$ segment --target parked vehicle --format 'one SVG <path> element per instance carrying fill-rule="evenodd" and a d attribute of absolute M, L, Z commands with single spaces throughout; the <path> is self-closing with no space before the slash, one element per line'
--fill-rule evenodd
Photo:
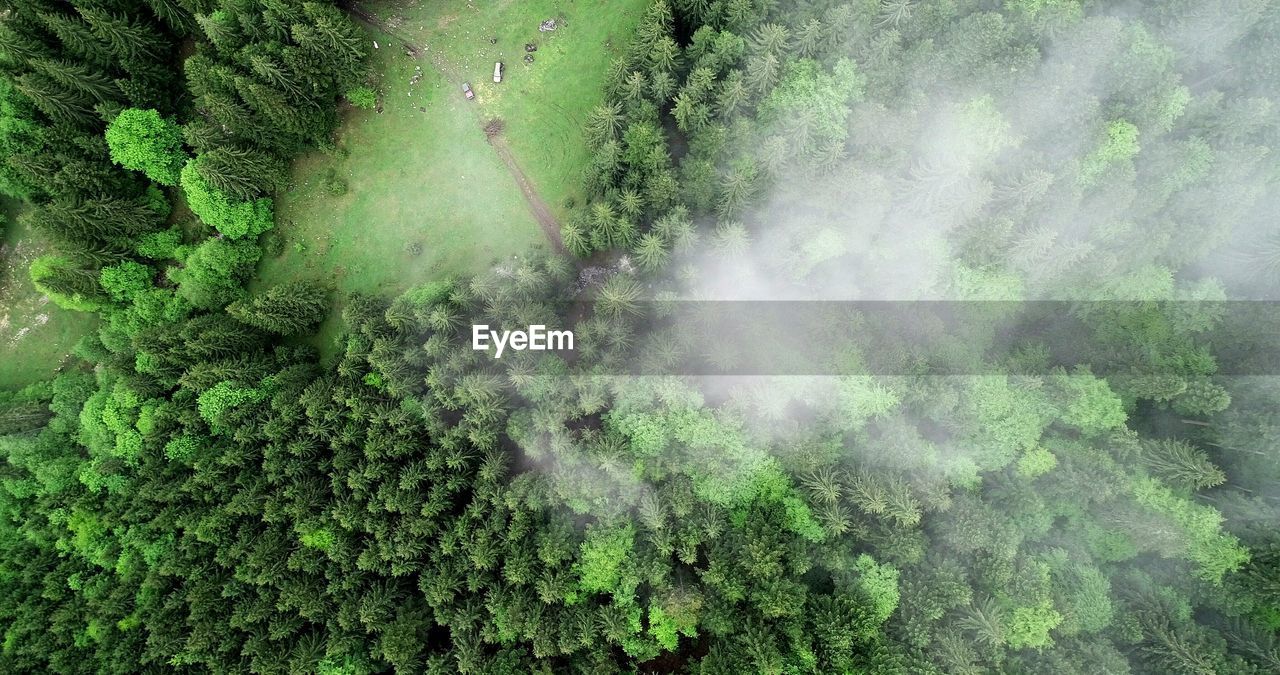
<path fill-rule="evenodd" d="M 493 78 L 494 83 L 499 83 L 502 81 L 503 67 L 503 63 L 499 61 L 495 63 Z"/>
<path fill-rule="evenodd" d="M 470 100 L 474 99 L 474 93 L 469 83 L 464 82 L 462 86 L 463 92 L 466 99 Z"/>

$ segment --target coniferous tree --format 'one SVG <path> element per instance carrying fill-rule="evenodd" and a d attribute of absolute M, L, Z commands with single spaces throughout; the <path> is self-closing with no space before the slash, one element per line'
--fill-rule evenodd
<path fill-rule="evenodd" d="M 229 148 L 219 148 L 200 155 L 195 161 L 195 167 L 206 184 L 217 191 L 240 200 L 249 201 L 271 193 L 281 184 L 284 168 L 279 159 L 262 152 Z"/>
<path fill-rule="evenodd" d="M 234 303 L 226 307 L 228 312 L 242 322 L 260 329 L 283 335 L 297 334 L 314 326 L 322 320 L 328 308 L 324 290 L 314 284 L 303 282 L 293 282 L 272 287 L 264 292 Z"/>

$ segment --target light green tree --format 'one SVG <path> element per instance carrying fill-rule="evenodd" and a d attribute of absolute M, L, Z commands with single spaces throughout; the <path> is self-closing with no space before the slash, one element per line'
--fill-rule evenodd
<path fill-rule="evenodd" d="M 114 162 L 129 169 L 141 171 L 149 178 L 160 184 L 171 186 L 178 184 L 181 171 L 188 158 L 183 148 L 181 129 L 174 120 L 162 117 L 155 109 L 126 108 L 108 125 L 105 134 L 111 157 Z"/>

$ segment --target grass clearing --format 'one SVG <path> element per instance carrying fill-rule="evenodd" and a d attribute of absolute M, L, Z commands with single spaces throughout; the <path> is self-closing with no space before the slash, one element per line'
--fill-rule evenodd
<path fill-rule="evenodd" d="M 61 309 L 36 289 L 30 281 L 27 271 L 31 261 L 45 251 L 46 245 L 43 239 L 17 221 L 18 204 L 10 200 L 3 200 L 3 212 L 7 225 L 0 254 L 0 388 L 15 389 L 51 377 L 81 337 L 97 325 L 97 317 L 92 314 Z"/>
<path fill-rule="evenodd" d="M 579 199 L 580 175 L 590 155 L 581 134 L 588 111 L 602 100 L 602 89 L 608 64 L 624 50 L 650 0 L 505 0 L 481 5 L 438 3 L 407 4 L 401 3 L 370 4 L 384 17 L 403 17 L 397 33 L 429 48 L 422 56 L 455 79 L 469 81 L 475 89 L 477 107 L 484 118 L 502 118 L 506 124 L 504 134 L 523 170 L 530 176 L 545 201 L 563 218 L 567 199 Z M 493 84 L 492 73 L 496 60 L 505 63 L 503 83 Z M 545 19 L 556 19 L 557 30 L 540 33 L 538 26 Z M 524 62 L 526 43 L 534 44 L 533 63 Z"/>
<path fill-rule="evenodd" d="M 498 117 L 504 121 L 504 139 L 519 165 L 555 216 L 563 218 L 578 193 L 579 176 L 589 154 L 580 132 L 587 112 L 599 102 L 607 63 L 627 41 L 649 0 L 510 1 L 480 4 L 394 2 L 361 4 L 386 30 L 370 28 L 367 35 L 378 43 L 369 64 L 378 75 L 381 112 L 346 109 L 334 149 L 310 153 L 293 165 L 293 187 L 277 196 L 277 227 L 252 289 L 295 279 L 311 279 L 330 284 L 337 292 L 394 293 L 430 279 L 476 272 L 548 244 L 513 177 L 484 137 L 483 123 Z M 335 310 L 313 342 L 325 353 L 333 353 L 340 324 Z M 499 59 L 507 66 L 502 84 L 492 82 L 493 65 Z M 460 87 L 465 80 L 477 92 L 475 101 L 465 101 Z M 532 65 L 524 61 L 526 42 L 538 45 Z M 540 21 L 557 18 L 556 31 L 538 32 Z M 406 53 L 405 42 L 419 49 L 417 58 Z"/>

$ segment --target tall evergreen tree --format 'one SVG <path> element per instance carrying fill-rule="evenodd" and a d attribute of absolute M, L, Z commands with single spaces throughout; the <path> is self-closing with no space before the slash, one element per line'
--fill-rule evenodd
<path fill-rule="evenodd" d="M 313 327 L 323 319 L 328 309 L 325 291 L 314 284 L 303 282 L 292 282 L 275 286 L 261 293 L 228 305 L 227 311 L 243 323 L 280 335 L 295 335 Z"/>

